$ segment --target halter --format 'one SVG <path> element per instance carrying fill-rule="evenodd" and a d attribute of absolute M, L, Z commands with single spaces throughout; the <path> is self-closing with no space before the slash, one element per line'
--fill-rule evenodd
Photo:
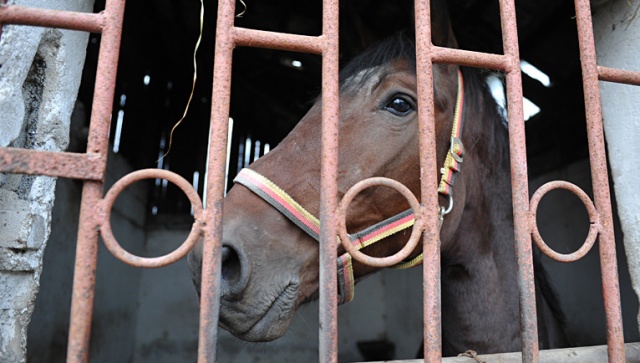
<path fill-rule="evenodd" d="M 248 168 L 243 168 L 233 181 L 243 185 L 262 198 L 319 243 L 320 221 L 274 183 L 260 174 Z M 449 198 L 448 208 L 440 207 L 439 218 L 441 226 L 444 215 L 450 212 L 453 206 L 452 188 L 454 184 L 455 174 L 459 172 L 463 160 L 464 150 L 461 139 L 462 125 L 461 119 L 464 100 L 464 87 L 462 73 L 458 69 L 458 89 L 451 138 L 451 144 L 443 166 L 440 170 L 441 178 L 438 188 L 438 193 Z M 371 226 L 359 232 L 347 235 L 351 242 L 359 250 L 412 226 L 415 222 L 413 213 L 410 209 Z M 338 303 L 342 304 L 351 301 L 354 296 L 354 280 L 352 258 L 348 252 L 337 257 L 338 277 Z M 409 268 L 421 264 L 423 259 L 423 254 L 421 253 L 414 258 L 391 267 L 399 269 Z"/>

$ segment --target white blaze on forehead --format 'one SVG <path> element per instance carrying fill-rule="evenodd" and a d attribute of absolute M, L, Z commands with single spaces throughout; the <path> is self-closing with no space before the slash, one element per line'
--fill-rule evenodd
<path fill-rule="evenodd" d="M 350 76 L 344 80 L 343 85 L 349 88 L 354 85 L 366 86 L 370 89 L 372 85 L 376 84 L 380 81 L 381 77 L 381 73 L 379 71 L 384 67 L 380 66 L 371 67 L 365 68 L 359 71 L 355 74 Z"/>

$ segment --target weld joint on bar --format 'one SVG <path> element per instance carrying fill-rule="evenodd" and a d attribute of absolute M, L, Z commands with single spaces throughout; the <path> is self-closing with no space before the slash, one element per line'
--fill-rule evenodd
<path fill-rule="evenodd" d="M 504 63 L 505 69 L 503 70 L 507 73 L 518 72 L 522 71 L 520 69 L 520 60 L 519 56 L 515 55 L 509 55 L 505 54 L 504 57 Z"/>

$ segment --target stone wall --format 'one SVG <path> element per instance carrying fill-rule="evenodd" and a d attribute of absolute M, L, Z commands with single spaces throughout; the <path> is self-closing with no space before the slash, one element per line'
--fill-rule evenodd
<path fill-rule="evenodd" d="M 67 147 L 69 135 L 69 121 L 76 99 L 83 67 L 88 33 L 23 26 L 4 25 L 0 42 L 0 127 L 0 147 L 7 146 L 41 150 L 60 151 Z M 51 213 L 54 197 L 55 179 L 51 177 L 1 174 L 0 179 L 0 296 L 0 362 L 25 362 L 26 333 L 38 289 L 42 263 L 42 256 L 50 230 Z M 92 11 L 94 1 L 34 0 L 9 1 L 18 5 L 67 10 Z"/>
<path fill-rule="evenodd" d="M 636 156 L 640 155 L 640 143 L 636 140 L 640 132 L 640 87 L 605 82 L 601 82 L 601 96 L 604 126 L 607 142 L 607 146 L 617 205 L 624 237 L 624 244 L 629 261 L 629 268 L 636 293 L 640 296 L 640 194 L 637 189 L 640 184 L 640 159 Z M 640 21 L 638 17 L 640 10 L 640 0 L 611 2 L 594 14 L 594 28 L 598 60 L 598 65 L 635 71 L 640 71 Z"/>
<path fill-rule="evenodd" d="M 28 332 L 27 357 L 28 363 L 44 363 L 65 362 L 68 338 L 73 272 L 79 215 L 81 182 L 67 179 L 59 179 L 56 186 L 56 201 L 51 214 L 51 232 L 44 257 L 40 287 Z M 143 270 L 129 266 L 113 257 L 100 240 L 96 276 L 96 286 L 90 348 L 90 363 L 130 362 L 134 351 L 137 317 L 142 308 L 138 308 L 138 298 Z M 144 183 L 140 182 L 126 188 L 116 201 L 112 210 L 111 222 L 115 236 L 124 248 L 136 255 L 146 255 L 145 232 L 147 189 Z M 132 169 L 120 155 L 110 154 L 107 166 L 106 188 Z"/>

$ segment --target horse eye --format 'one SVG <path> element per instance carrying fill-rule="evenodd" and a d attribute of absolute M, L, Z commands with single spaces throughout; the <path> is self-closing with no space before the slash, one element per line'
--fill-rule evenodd
<path fill-rule="evenodd" d="M 389 103 L 385 105 L 385 109 L 395 115 L 400 116 L 405 116 L 413 111 L 413 107 L 411 103 L 405 99 L 400 97 L 396 97 L 389 102 Z"/>

